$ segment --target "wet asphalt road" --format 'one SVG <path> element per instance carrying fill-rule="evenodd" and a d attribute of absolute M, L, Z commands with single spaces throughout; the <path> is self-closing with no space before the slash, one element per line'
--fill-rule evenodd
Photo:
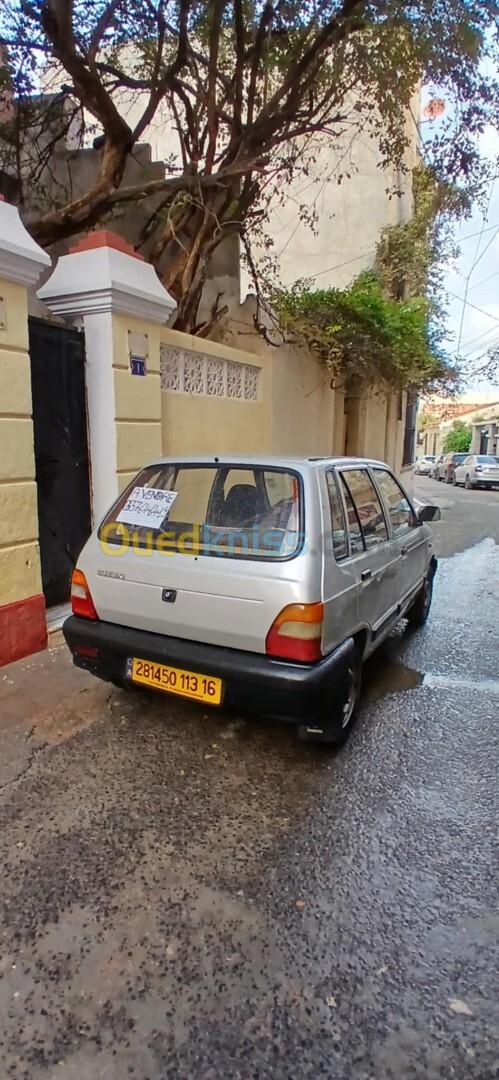
<path fill-rule="evenodd" d="M 145 694 L 117 692 L 70 668 L 62 646 L 0 672 L 0 845 L 3 873 L 0 889 L 0 1075 L 3 1080 L 133 1080 L 326 1077 L 338 1080 L 406 1080 L 448 1078 L 487 1080 L 499 1076 L 499 905 L 498 901 L 499 703 L 499 493 L 465 493 L 424 480 L 416 493 L 444 505 L 444 519 L 435 529 L 435 544 L 442 557 L 431 618 L 423 632 L 391 641 L 366 672 L 366 699 L 349 745 L 337 754 L 302 747 L 287 726 L 214 712 Z"/>

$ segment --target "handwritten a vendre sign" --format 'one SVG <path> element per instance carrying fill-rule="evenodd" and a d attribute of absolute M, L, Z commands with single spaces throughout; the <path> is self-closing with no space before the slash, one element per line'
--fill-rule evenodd
<path fill-rule="evenodd" d="M 128 497 L 127 501 L 117 516 L 117 521 L 121 523 L 154 529 L 158 529 L 167 516 L 177 496 L 177 492 L 147 487 L 136 486 Z"/>

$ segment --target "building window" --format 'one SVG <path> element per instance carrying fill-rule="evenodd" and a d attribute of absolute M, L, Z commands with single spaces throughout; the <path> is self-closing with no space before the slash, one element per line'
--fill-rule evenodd
<path fill-rule="evenodd" d="M 161 388 L 166 391 L 184 394 L 200 395 L 258 402 L 260 386 L 260 369 L 254 365 L 234 362 L 185 349 L 180 349 L 161 344 L 160 357 L 161 379 Z"/>

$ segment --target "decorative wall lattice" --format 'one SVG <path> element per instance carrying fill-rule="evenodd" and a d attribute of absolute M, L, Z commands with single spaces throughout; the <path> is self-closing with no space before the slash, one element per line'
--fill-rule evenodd
<path fill-rule="evenodd" d="M 165 344 L 161 346 L 161 386 L 163 390 L 186 394 L 201 395 L 250 401 L 257 401 L 259 397 L 259 383 L 260 369 L 254 365 L 234 362 L 185 349 L 180 349 Z"/>

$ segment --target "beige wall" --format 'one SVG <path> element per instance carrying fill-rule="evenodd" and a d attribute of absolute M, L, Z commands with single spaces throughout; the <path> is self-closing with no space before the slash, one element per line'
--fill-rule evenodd
<path fill-rule="evenodd" d="M 244 303 L 238 307 L 231 320 L 223 329 L 224 339 L 251 356 L 258 357 L 268 374 L 267 385 L 269 393 L 269 428 L 267 448 L 268 453 L 310 456 L 320 454 L 327 455 L 333 453 L 336 401 L 335 391 L 331 387 L 331 376 L 311 355 L 293 345 L 271 345 L 254 329 L 254 319 L 257 314 L 255 297 L 248 297 Z"/>
<path fill-rule="evenodd" d="M 331 454 L 333 450 L 333 437 L 335 397 L 330 387 L 330 378 L 314 359 L 291 347 L 275 349 L 268 345 L 257 335 L 240 334 L 240 340 L 251 342 L 252 350 L 237 348 L 227 344 L 201 340 L 169 330 L 162 330 L 161 339 L 166 346 L 200 355 L 213 356 L 234 363 L 249 364 L 260 369 L 258 401 L 243 401 L 162 390 L 163 448 L 165 454 L 257 453 L 302 455 Z"/>
<path fill-rule="evenodd" d="M 219 358 L 231 363 L 248 364 L 259 369 L 259 392 L 257 401 L 247 401 L 162 390 L 161 395 L 162 404 L 163 450 L 164 455 L 268 452 L 271 439 L 271 367 L 253 354 L 163 328 L 160 332 L 162 344 L 170 348 L 191 354 Z"/>
<path fill-rule="evenodd" d="M 398 475 L 403 473 L 402 463 L 407 395 L 399 392 L 389 393 L 373 387 L 368 392 L 349 396 L 345 401 L 345 426 L 344 449 L 335 452 L 344 452 L 357 456 L 368 456 L 386 462 Z M 412 466 L 407 473 L 405 479 L 412 474 Z"/>
<path fill-rule="evenodd" d="M 0 324 L 0 606 L 42 593 L 38 541 L 38 526 L 33 439 L 30 362 L 28 348 L 27 303 L 27 291 L 25 286 L 0 279 L 0 296 L 2 304 L 2 316 Z"/>
<path fill-rule="evenodd" d="M 249 332 L 247 305 L 243 305 L 237 327 L 224 331 L 231 344 L 206 341 L 166 329 L 160 331 L 161 342 L 169 348 L 183 353 L 220 358 L 234 363 L 249 364 L 260 368 L 260 388 L 258 401 L 241 401 L 175 391 L 162 390 L 163 453 L 167 455 L 183 454 L 258 453 L 305 456 L 343 454 L 374 457 L 388 462 L 397 472 L 401 472 L 405 409 L 405 395 L 383 393 L 373 389 L 369 393 L 346 399 L 341 389 L 332 389 L 330 375 L 314 358 L 291 346 L 275 348 L 254 332 Z M 246 349 L 233 347 L 243 341 Z"/>
<path fill-rule="evenodd" d="M 335 394 L 330 385 L 330 377 L 312 357 L 307 357 L 295 347 L 274 350 L 271 357 L 272 369 L 272 428 L 271 449 L 273 453 L 309 456 L 318 455 L 329 455 L 333 453 L 333 440 L 335 405 Z"/>

